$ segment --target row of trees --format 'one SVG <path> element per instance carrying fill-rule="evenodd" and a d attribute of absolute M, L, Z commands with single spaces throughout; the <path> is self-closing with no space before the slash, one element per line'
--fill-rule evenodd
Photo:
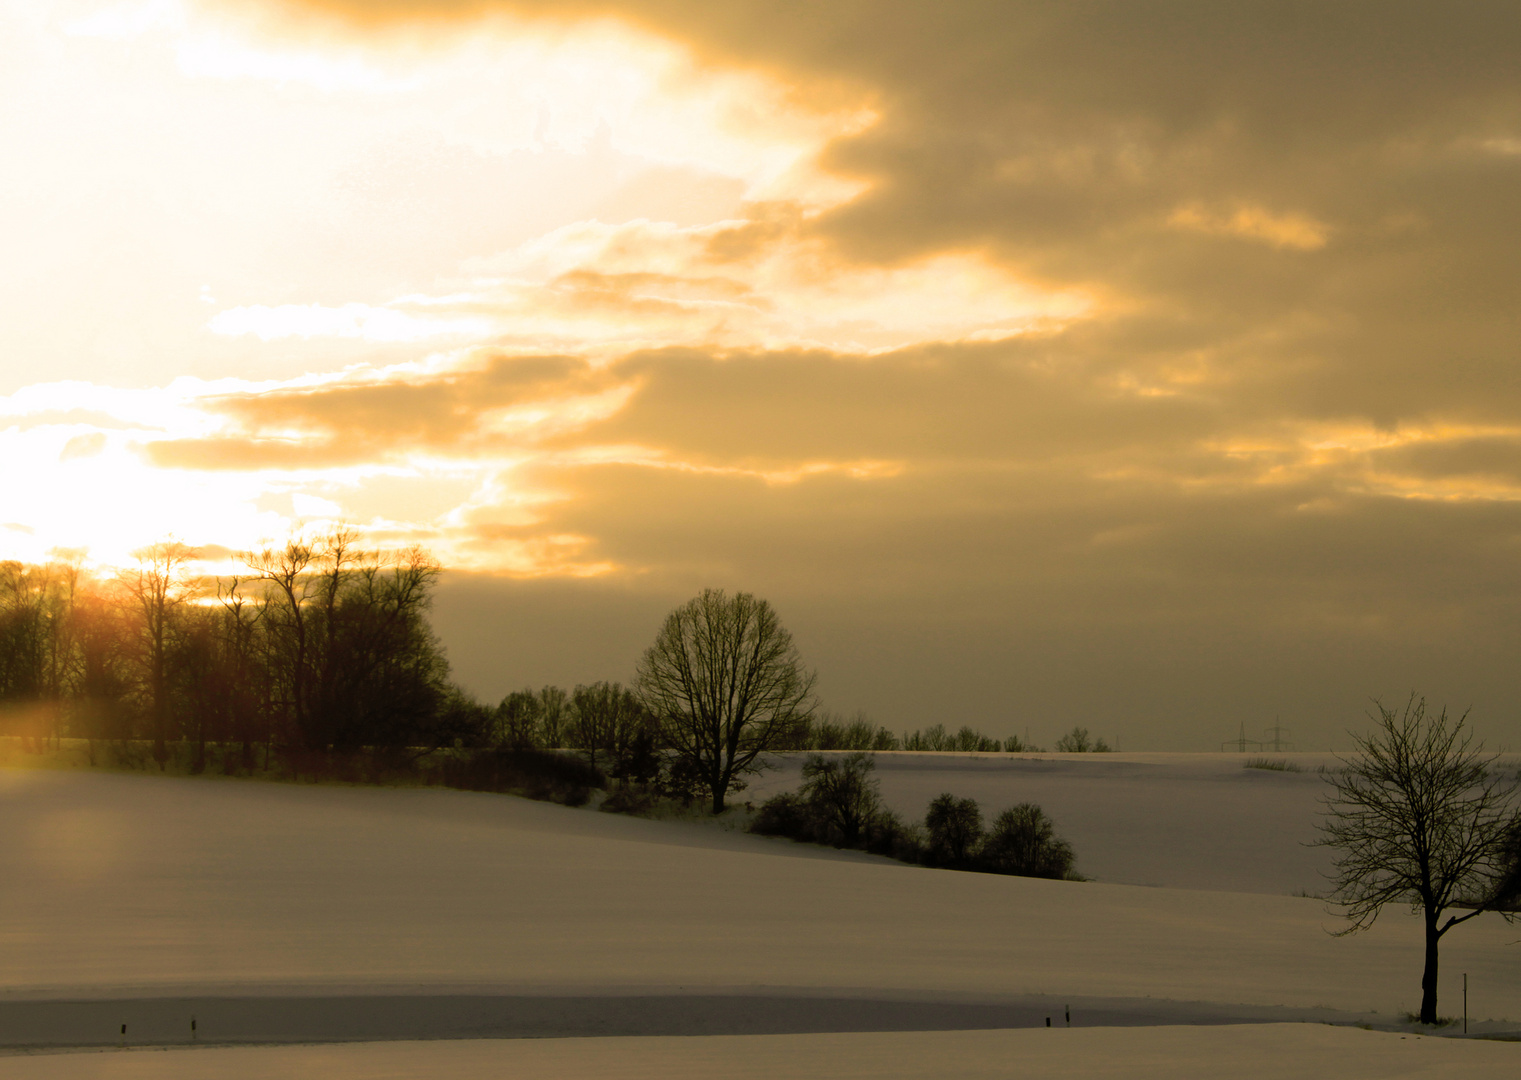
<path fill-rule="evenodd" d="M 882 805 L 871 753 L 858 752 L 830 757 L 811 753 L 804 763 L 800 790 L 776 795 L 763 804 L 751 825 L 751 831 L 846 848 L 858 848 L 929 866 L 1036 877 L 1077 879 L 1071 845 L 1056 836 L 1053 823 L 1035 803 L 1022 803 L 1000 813 L 988 826 L 976 801 L 943 793 L 929 804 L 922 823 L 907 824 Z"/>
<path fill-rule="evenodd" d="M 516 751 L 569 749 L 585 755 L 588 764 L 619 779 L 645 783 L 654 779 L 660 770 L 661 753 L 666 744 L 659 719 L 634 690 L 615 682 L 602 682 L 576 686 L 572 692 L 552 685 L 535 691 L 530 688 L 510 693 L 481 722 L 486 744 Z"/>
<path fill-rule="evenodd" d="M 231 748 L 247 769 L 260 751 L 304 750 L 340 754 L 366 748 L 574 748 L 616 776 L 646 782 L 661 774 L 677 789 L 709 798 L 716 813 L 770 750 L 781 748 L 812 720 L 813 679 L 770 605 L 748 594 L 709 590 L 671 613 L 640 662 L 636 686 L 608 683 L 510 694 L 493 710 L 455 689 L 426 616 L 440 567 L 418 548 L 389 552 L 363 549 L 353 531 L 340 528 L 318 539 L 292 537 L 283 545 L 241 554 L 233 574 L 197 575 L 197 552 L 171 540 L 138 551 L 135 565 L 108 576 L 91 575 L 76 557 L 40 566 L 0 564 L 0 729 L 36 739 L 83 738 L 113 742 L 126 755 L 145 742 L 162 765 L 176 745 L 192 746 L 192 771 L 206 767 L 208 747 Z"/>
<path fill-rule="evenodd" d="M 823 713 L 807 720 L 778 742 L 776 749 L 791 751 L 893 751 L 987 753 L 1010 752 L 1044 752 L 1042 748 L 1013 734 L 1000 741 L 966 724 L 954 732 L 941 723 L 898 735 L 859 713 L 849 718 Z M 1112 749 L 1103 738 L 1092 736 L 1087 728 L 1077 726 L 1060 737 L 1055 744 L 1056 751 L 1065 753 L 1108 752 Z"/>
<path fill-rule="evenodd" d="M 813 679 L 769 604 L 748 594 L 708 590 L 668 615 L 630 688 L 614 683 L 513 692 L 490 710 L 454 688 L 426 615 L 440 568 L 419 548 L 388 552 L 362 548 L 354 531 L 342 527 L 320 538 L 291 537 L 285 544 L 239 555 L 234 574 L 213 577 L 194 574 L 197 552 L 171 540 L 138 551 L 136 564 L 111 576 L 92 576 L 75 557 L 40 566 L 4 563 L 0 570 L 0 723 L 11 733 L 114 741 L 124 750 L 145 739 L 163 764 L 172 744 L 190 744 L 195 771 L 205 767 L 208 746 L 236 747 L 239 766 L 252 768 L 259 749 L 346 752 L 362 747 L 423 749 L 439 746 L 576 749 L 618 778 L 651 781 L 663 772 L 673 789 L 701 793 L 718 811 L 770 751 L 823 749 L 985 751 L 1032 749 L 1016 738 L 994 740 L 969 727 L 951 733 L 940 724 L 899 737 L 865 719 L 815 714 Z"/>
<path fill-rule="evenodd" d="M 317 540 L 293 538 L 280 547 L 244 553 L 233 575 L 212 578 L 194 573 L 197 552 L 170 540 L 137 552 L 135 565 L 110 576 L 92 575 L 76 557 L 38 566 L 9 562 L 0 567 L 0 700 L 11 734 L 151 743 L 153 757 L 163 763 L 174 741 L 194 746 L 196 767 L 204 767 L 207 744 L 234 744 L 250 768 L 260 745 L 335 750 L 366 746 L 430 746 L 468 734 L 470 710 L 448 681 L 448 666 L 425 617 L 440 567 L 419 548 L 390 552 L 361 549 L 353 532 L 341 529 Z"/>

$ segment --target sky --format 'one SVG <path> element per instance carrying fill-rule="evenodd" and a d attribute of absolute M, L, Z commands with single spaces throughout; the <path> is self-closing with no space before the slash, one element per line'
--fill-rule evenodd
<path fill-rule="evenodd" d="M 1126 749 L 1210 749 L 1281 722 L 1299 748 L 1345 747 L 1375 698 L 1397 703 L 1416 690 L 1471 717 L 1490 745 L 1521 746 L 1521 365 L 1521 16 L 1511 4 L 866 2 L 531 0 L 0 0 L 0 558 L 84 548 L 104 568 L 169 535 L 223 559 L 291 533 L 353 523 L 376 545 L 424 544 L 447 566 L 434 617 L 461 683 L 490 699 L 518 686 L 628 678 L 665 612 L 708 585 L 769 598 L 818 676 L 823 706 L 904 729 L 940 722 L 1050 743 L 1078 723 Z"/>

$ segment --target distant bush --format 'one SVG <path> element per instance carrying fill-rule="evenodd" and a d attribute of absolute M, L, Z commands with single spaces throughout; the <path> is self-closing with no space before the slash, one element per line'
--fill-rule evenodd
<path fill-rule="evenodd" d="M 520 793 L 530 798 L 576 806 L 588 803 L 592 789 L 605 787 L 608 781 L 600 770 L 567 754 L 549 750 L 524 750 L 498 749 L 464 752 L 445 759 L 440 768 L 442 780 L 446 786 L 468 790 Z"/>
<path fill-rule="evenodd" d="M 1056 751 L 1066 753 L 1101 752 L 1111 752 L 1111 748 L 1102 738 L 1092 739 L 1087 728 L 1076 726 L 1069 732 L 1058 740 L 1055 746 Z"/>
<path fill-rule="evenodd" d="M 749 827 L 749 831 L 760 835 L 781 836 L 801 841 L 811 841 L 815 839 L 814 810 L 799 793 L 787 792 L 776 795 L 764 802 L 757 812 Z"/>
<path fill-rule="evenodd" d="M 505 748 L 519 750 L 537 748 L 548 745 L 542 737 L 543 702 L 540 695 L 530 688 L 510 693 L 504 697 L 494 712 L 490 729 L 494 742 Z"/>
<path fill-rule="evenodd" d="M 1024 751 L 1038 749 L 1024 743 L 1016 736 L 1001 741 L 965 725 L 952 733 L 941 723 L 897 736 L 886 728 L 874 723 L 862 712 L 848 718 L 829 713 L 824 713 L 803 723 L 774 748 L 781 751 L 847 751 L 870 752 L 903 750 L 921 752 L 975 752 Z"/>
<path fill-rule="evenodd" d="M 876 768 L 874 758 L 868 753 L 858 751 L 841 757 L 826 758 L 823 754 L 810 754 L 802 768 L 803 785 L 801 793 L 811 812 L 816 836 L 842 847 L 857 847 L 867 824 L 881 811 L 877 780 L 869 774 Z"/>
<path fill-rule="evenodd" d="M 618 683 L 605 681 L 589 685 L 578 685 L 573 692 L 567 729 L 575 746 L 587 755 L 588 762 L 595 765 L 600 758 L 610 775 L 623 780 L 644 783 L 652 781 L 660 770 L 661 760 L 657 753 L 659 738 L 659 721 L 646 708 L 634 692 Z"/>
<path fill-rule="evenodd" d="M 613 789 L 599 807 L 602 812 L 627 814 L 637 816 L 647 815 L 654 811 L 661 801 L 659 795 L 646 785 L 632 784 L 621 784 Z"/>
<path fill-rule="evenodd" d="M 492 742 L 499 746 L 512 749 L 551 749 L 564 747 L 570 724 L 574 720 L 570 697 L 563 688 L 547 685 L 536 691 L 530 688 L 509 693 L 493 711 L 487 727 Z"/>
<path fill-rule="evenodd" d="M 883 855 L 905 862 L 918 864 L 925 862 L 926 844 L 922 828 L 917 825 L 906 825 L 894 812 L 882 810 L 864 828 L 861 847 L 872 854 Z"/>
<path fill-rule="evenodd" d="M 838 847 L 863 848 L 891 855 L 901 848 L 908 831 L 895 816 L 881 810 L 877 781 L 870 775 L 875 766 L 874 758 L 864 751 L 838 757 L 810 754 L 803 766 L 803 786 L 796 792 L 779 793 L 761 805 L 748 829 L 760 835 L 783 836 L 806 842 L 826 843 Z"/>
<path fill-rule="evenodd" d="M 692 760 L 685 756 L 664 755 L 653 782 L 654 789 L 661 797 L 675 800 L 688 807 L 708 790 L 706 780 Z M 743 780 L 733 780 L 728 788 L 732 792 L 743 790 L 746 785 Z"/>
<path fill-rule="evenodd" d="M 753 833 L 852 848 L 926 866 L 1058 879 L 1083 880 L 1074 870 L 1074 852 L 1069 844 L 1055 835 L 1053 824 L 1036 804 L 1024 803 L 1002 812 L 987 833 L 977 801 L 944 793 L 930 803 L 922 826 L 905 824 L 897 815 L 881 807 L 875 779 L 870 775 L 875 763 L 868 753 L 855 753 L 831 759 L 815 753 L 805 763 L 803 788 L 773 796 L 758 809 L 748 829 Z"/>
<path fill-rule="evenodd" d="M 1016 735 L 1012 735 L 1003 740 L 1002 748 L 1004 752 L 1041 752 L 1041 748 L 1032 743 L 1027 743 Z"/>
<path fill-rule="evenodd" d="M 975 800 L 968 798 L 959 799 L 950 793 L 944 793 L 930 802 L 925 818 L 925 827 L 928 834 L 928 854 L 934 865 L 956 868 L 963 867 L 969 863 L 981 840 L 984 828 L 980 808 Z"/>
<path fill-rule="evenodd" d="M 1056 879 L 1071 878 L 1073 874 L 1074 854 L 1070 844 L 1056 837 L 1053 824 L 1037 804 L 1023 803 L 1000 813 L 978 852 L 979 867 L 989 872 Z"/>
<path fill-rule="evenodd" d="M 904 736 L 900 744 L 902 750 L 938 752 L 1001 752 L 1004 744 L 987 736 L 969 726 L 964 726 L 954 733 L 949 732 L 943 724 L 936 724 L 921 730 L 917 730 Z"/>
<path fill-rule="evenodd" d="M 791 734 L 779 741 L 774 749 L 786 751 L 878 751 L 899 749 L 898 740 L 889 730 L 874 724 L 863 712 L 847 719 L 827 712 L 803 721 Z"/>
<path fill-rule="evenodd" d="M 1297 773 L 1302 771 L 1301 766 L 1283 759 L 1270 759 L 1263 757 L 1257 757 L 1243 761 L 1243 767 L 1249 769 L 1256 769 Z"/>

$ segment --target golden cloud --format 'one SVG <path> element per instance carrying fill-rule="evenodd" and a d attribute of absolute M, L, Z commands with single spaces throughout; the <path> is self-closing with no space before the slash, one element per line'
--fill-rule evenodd
<path fill-rule="evenodd" d="M 1259 241 L 1274 247 L 1313 251 L 1325 246 L 1328 230 L 1324 225 L 1305 216 L 1291 213 L 1275 214 L 1259 206 L 1238 206 L 1231 210 L 1212 209 L 1197 203 L 1190 203 L 1176 209 L 1168 218 L 1168 224 L 1181 229 Z"/>

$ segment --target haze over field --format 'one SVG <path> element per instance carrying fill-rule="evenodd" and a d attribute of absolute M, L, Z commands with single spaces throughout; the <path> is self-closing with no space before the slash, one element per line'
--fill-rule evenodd
<path fill-rule="evenodd" d="M 110 565 L 170 532 L 216 559 L 306 525 L 353 521 L 377 544 L 424 542 L 449 568 L 436 615 L 461 680 L 490 699 L 522 685 L 626 678 L 665 611 L 706 585 L 753 591 L 777 605 L 835 709 L 864 709 L 897 731 L 940 720 L 1050 741 L 1079 722 L 1134 748 L 1203 749 L 1281 719 L 1300 748 L 1340 747 L 1372 694 L 1470 705 L 1490 742 L 1518 744 L 1521 444 L 1514 303 L 1521 168 L 1518 10 L 1496 3 L 779 3 L 774 0 L 0 0 L 0 229 L 8 248 L 0 326 L 0 556 L 39 560 L 63 546 Z"/>

